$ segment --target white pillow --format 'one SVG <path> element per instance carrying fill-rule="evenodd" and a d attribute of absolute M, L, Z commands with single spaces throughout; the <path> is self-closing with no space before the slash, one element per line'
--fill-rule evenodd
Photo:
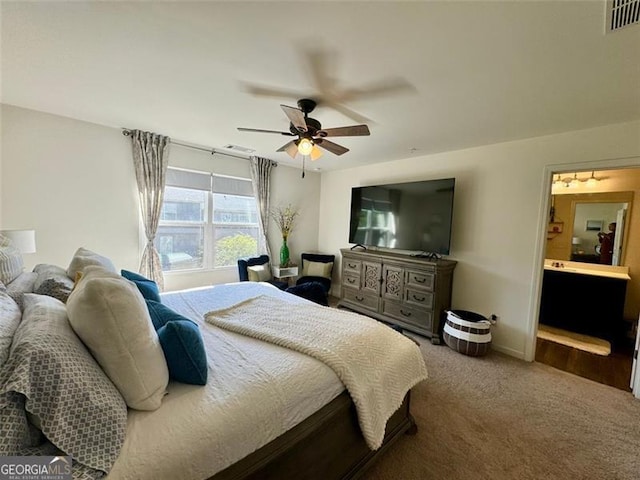
<path fill-rule="evenodd" d="M 8 357 L 14 334 L 20 323 L 22 314 L 20 309 L 16 302 L 7 294 L 3 292 L 0 292 L 0 369 L 4 364 Z"/>
<path fill-rule="evenodd" d="M 271 280 L 272 276 L 271 271 L 268 264 L 261 264 L 263 265 L 248 266 L 248 275 L 249 281 L 260 282 L 265 282 Z"/>
<path fill-rule="evenodd" d="M 110 259 L 87 249 L 80 247 L 75 253 L 67 270 L 67 274 L 69 278 L 75 281 L 76 279 L 76 274 L 83 271 L 86 266 L 101 266 L 110 272 L 117 273 L 117 271 L 113 263 Z"/>
<path fill-rule="evenodd" d="M 21 274 L 24 268 L 23 259 L 20 251 L 16 248 L 11 240 L 1 235 L 0 236 L 0 281 L 7 285 Z"/>
<path fill-rule="evenodd" d="M 169 377 L 166 361 L 144 299 L 135 284 L 117 274 L 96 266 L 88 266 L 67 301 L 67 310 L 70 323 L 76 333 L 89 349 L 107 375 L 118 389 L 129 407 L 138 410 L 154 410 L 159 408 L 168 383 Z"/>
<path fill-rule="evenodd" d="M 316 262 L 305 260 L 303 262 L 303 267 L 302 276 L 311 276 L 322 277 L 326 278 L 331 279 L 331 273 L 333 265 L 333 262 Z"/>

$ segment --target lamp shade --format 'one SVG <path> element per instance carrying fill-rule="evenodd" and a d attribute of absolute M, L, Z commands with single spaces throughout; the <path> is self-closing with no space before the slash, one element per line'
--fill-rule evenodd
<path fill-rule="evenodd" d="M 309 155 L 312 151 L 314 145 L 310 140 L 306 138 L 302 138 L 298 144 L 298 150 L 300 154 L 305 155 Z"/>
<path fill-rule="evenodd" d="M 572 237 L 572 245 L 579 245 L 581 244 L 581 240 L 580 237 Z"/>
<path fill-rule="evenodd" d="M 36 253 L 35 230 L 1 230 L 0 234 L 5 237 L 11 240 L 15 247 L 23 254 L 32 253 Z"/>

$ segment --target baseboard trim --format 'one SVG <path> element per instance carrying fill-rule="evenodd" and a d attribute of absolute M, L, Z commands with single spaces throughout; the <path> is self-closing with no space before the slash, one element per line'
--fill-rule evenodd
<path fill-rule="evenodd" d="M 520 351 L 507 347 L 492 343 L 492 349 L 501 353 L 517 358 L 521 360 L 526 360 L 524 351 Z"/>

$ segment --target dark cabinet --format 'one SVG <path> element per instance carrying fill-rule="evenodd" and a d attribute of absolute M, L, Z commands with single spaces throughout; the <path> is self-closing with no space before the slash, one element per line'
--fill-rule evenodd
<path fill-rule="evenodd" d="M 543 279 L 540 313 L 539 318 L 540 323 L 570 331 L 604 339 L 614 344 L 624 336 L 624 323 L 623 318 L 627 279 L 557 270 L 545 269 Z"/>

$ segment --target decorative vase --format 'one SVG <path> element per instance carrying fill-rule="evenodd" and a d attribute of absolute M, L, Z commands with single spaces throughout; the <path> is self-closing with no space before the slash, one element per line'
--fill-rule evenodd
<path fill-rule="evenodd" d="M 283 242 L 280 251 L 280 266 L 283 267 L 287 267 L 289 263 L 290 257 L 289 249 L 287 245 L 287 238 L 283 236 Z"/>

